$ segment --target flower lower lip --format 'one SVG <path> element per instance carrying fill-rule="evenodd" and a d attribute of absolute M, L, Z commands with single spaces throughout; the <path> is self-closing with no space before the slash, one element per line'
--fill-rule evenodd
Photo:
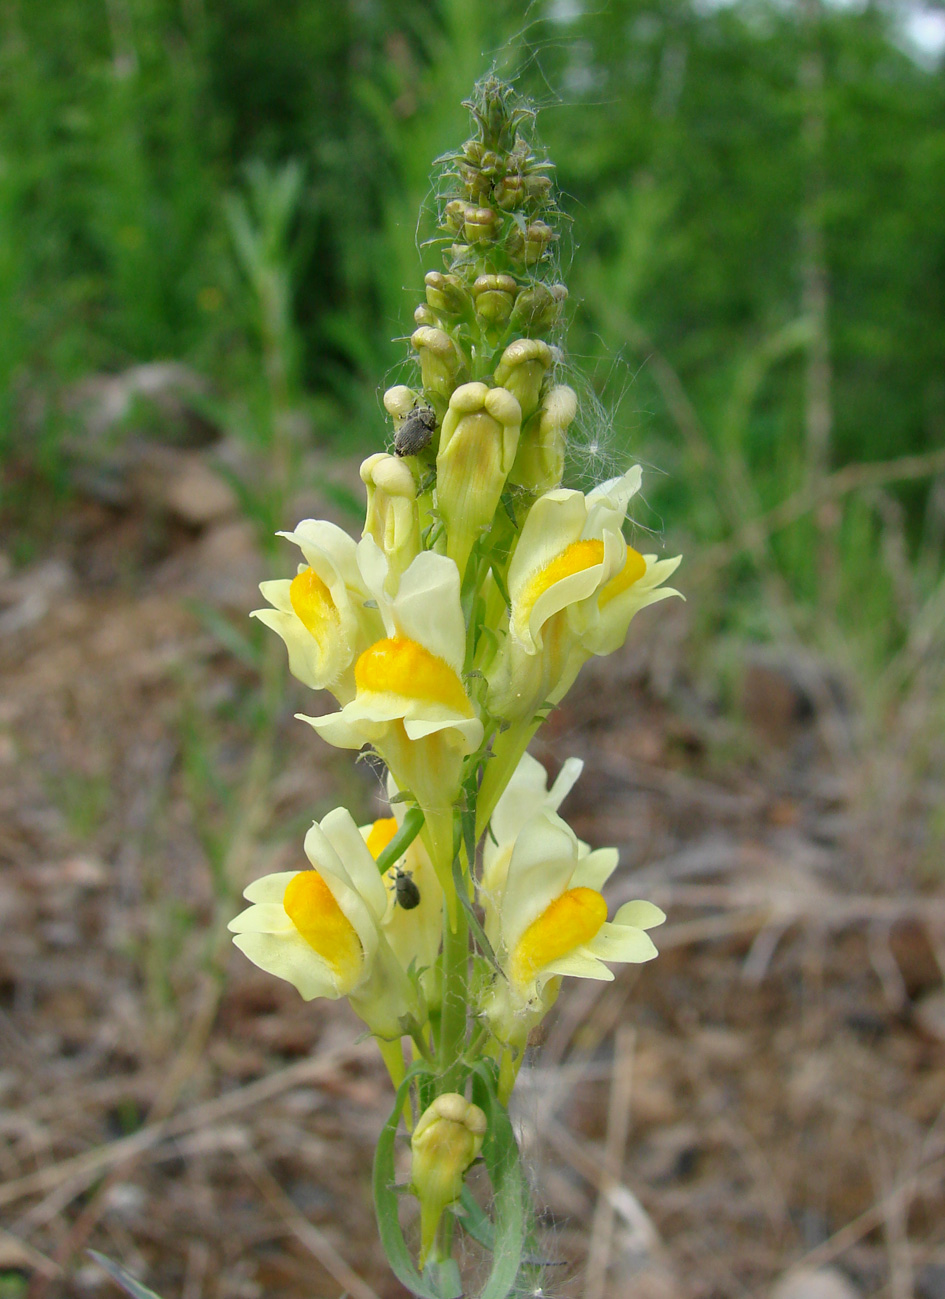
<path fill-rule="evenodd" d="M 530 578 L 520 599 L 523 605 L 531 607 L 540 596 L 553 585 L 567 577 L 602 563 L 604 558 L 604 542 L 598 539 L 588 539 L 572 543 L 551 561 Z"/>
<path fill-rule="evenodd" d="M 325 634 L 326 623 L 337 621 L 337 612 L 327 586 L 311 568 L 305 568 L 292 580 L 290 588 L 290 599 L 293 609 L 301 622 L 312 635 L 319 639 Z"/>
<path fill-rule="evenodd" d="M 541 969 L 593 939 L 607 918 L 607 905 L 601 894 L 587 887 L 578 887 L 567 891 L 554 900 L 546 909 L 526 930 L 517 943 L 512 962 L 513 982 L 526 985 Z"/>
<path fill-rule="evenodd" d="M 320 874 L 314 870 L 303 870 L 291 879 L 286 888 L 283 905 L 287 914 L 298 931 L 309 944 L 331 967 L 341 982 L 349 983 L 356 979 L 363 960 L 363 950 L 358 935 Z"/>
<path fill-rule="evenodd" d="M 416 642 L 404 637 L 397 637 L 378 642 L 362 653 L 355 666 L 355 681 L 359 692 L 388 693 L 446 706 L 464 717 L 473 717 L 473 710 L 457 673 L 444 661 Z"/>

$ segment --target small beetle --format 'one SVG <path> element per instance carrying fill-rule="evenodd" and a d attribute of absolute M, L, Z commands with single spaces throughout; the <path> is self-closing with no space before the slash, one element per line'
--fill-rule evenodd
<path fill-rule="evenodd" d="M 395 434 L 395 454 L 401 456 L 416 455 L 427 447 L 432 439 L 436 426 L 436 413 L 430 406 L 415 405 L 402 421 Z"/>
<path fill-rule="evenodd" d="M 412 874 L 397 866 L 394 877 L 395 893 L 395 902 L 400 905 L 403 910 L 410 910 L 416 908 L 421 900 L 419 888 L 413 880 Z"/>

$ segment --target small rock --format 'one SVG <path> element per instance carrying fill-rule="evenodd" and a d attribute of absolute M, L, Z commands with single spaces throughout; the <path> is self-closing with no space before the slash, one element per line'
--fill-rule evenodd
<path fill-rule="evenodd" d="M 6 606 L 0 612 L 0 635 L 9 635 L 26 629 L 41 621 L 50 612 L 57 598 L 63 595 L 73 583 L 73 572 L 63 560 L 53 558 L 29 568 L 9 579 L 0 586 L 0 605 Z"/>
<path fill-rule="evenodd" d="M 124 449 L 126 485 L 130 492 L 129 501 L 135 501 L 162 515 L 169 515 L 193 528 L 203 528 L 237 512 L 238 504 L 235 493 L 227 481 L 210 466 L 200 452 L 186 451 L 153 442 L 140 440 L 127 443 Z"/>
<path fill-rule="evenodd" d="M 913 1012 L 914 1020 L 919 1029 L 929 1037 L 939 1042 L 945 1042 L 945 990 L 940 988 L 935 991 L 929 992 L 918 998 L 914 1005 Z"/>
<path fill-rule="evenodd" d="M 814 1270 L 805 1269 L 789 1272 L 776 1283 L 770 1293 L 770 1299 L 861 1299 L 860 1293 L 843 1273 L 833 1267 Z"/>
<path fill-rule="evenodd" d="M 890 951 L 899 969 L 908 997 L 914 998 L 941 985 L 943 972 L 937 960 L 935 950 L 930 938 L 927 926 L 914 919 L 906 919 L 896 923 L 890 930 L 888 939 Z"/>
<path fill-rule="evenodd" d="M 108 1211 L 123 1219 L 136 1219 L 148 1205 L 148 1194 L 137 1184 L 129 1182 L 118 1182 L 111 1185 L 107 1190 L 104 1197 L 105 1204 Z"/>
<path fill-rule="evenodd" d="M 922 1268 L 917 1277 L 915 1289 L 916 1299 L 945 1299 L 945 1265 L 939 1264 L 928 1264 Z"/>
<path fill-rule="evenodd" d="M 259 551 L 255 528 L 247 521 L 222 522 L 206 534 L 199 545 L 195 559 L 195 593 L 218 607 L 231 608 L 245 615 L 246 611 L 262 603 L 257 587 L 265 572 Z"/>
<path fill-rule="evenodd" d="M 81 382 L 67 395 L 66 404 L 80 416 L 87 434 L 102 439 L 127 420 L 138 403 L 145 403 L 158 412 L 166 432 L 171 431 L 178 441 L 201 445 L 212 438 L 212 430 L 198 409 L 209 388 L 203 377 L 178 362 L 150 362 L 131 367 L 120 373 L 92 375 Z"/>
<path fill-rule="evenodd" d="M 51 890 L 72 887 L 93 889 L 102 887 L 107 883 L 108 873 L 103 861 L 89 856 L 77 855 L 60 861 L 38 864 L 33 871 L 33 879 L 44 888 Z"/>
<path fill-rule="evenodd" d="M 730 1029 L 707 1026 L 696 1030 L 694 1047 L 710 1063 L 730 1068 L 737 1066 L 744 1061 L 749 1052 L 749 1045 L 745 1035 Z"/>
<path fill-rule="evenodd" d="M 237 512 L 238 504 L 235 493 L 231 486 L 196 453 L 189 453 L 182 459 L 180 470 L 167 484 L 165 499 L 168 509 L 183 522 L 194 527 L 203 527 Z"/>
<path fill-rule="evenodd" d="M 154 588 L 170 591 L 216 608 L 233 610 L 245 618 L 247 611 L 264 603 L 259 595 L 258 584 L 266 574 L 253 525 L 246 521 L 226 520 L 207 530 L 197 543 L 170 557 L 153 576 Z"/>
<path fill-rule="evenodd" d="M 607 1299 L 649 1299 L 679 1299 L 682 1291 L 677 1279 L 669 1268 L 660 1262 L 651 1261 L 638 1268 L 616 1266 L 611 1270 L 614 1274 L 605 1292 Z"/>
<path fill-rule="evenodd" d="M 780 649 L 755 646 L 746 652 L 741 685 L 741 705 L 745 718 L 757 735 L 774 747 L 789 747 L 820 712 L 835 710 L 840 716 L 847 712 L 846 692 L 838 678 L 810 656 L 791 653 Z"/>

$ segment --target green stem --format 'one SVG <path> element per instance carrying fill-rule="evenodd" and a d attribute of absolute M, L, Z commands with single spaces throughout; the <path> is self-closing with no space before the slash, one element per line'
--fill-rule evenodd
<path fill-rule="evenodd" d="M 400 1039 L 392 1040 L 386 1040 L 380 1037 L 375 1037 L 395 1090 L 402 1084 L 406 1071 Z"/>
<path fill-rule="evenodd" d="M 523 1059 L 523 1052 L 514 1052 L 507 1047 L 502 1051 L 499 1061 L 499 1071 L 498 1094 L 501 1104 L 507 1108 Z"/>
<path fill-rule="evenodd" d="M 425 811 L 426 818 L 421 835 L 444 893 L 447 911 L 446 931 L 451 931 L 457 923 L 457 914 L 460 910 L 452 876 L 453 848 L 453 809 L 437 810 L 427 807 Z"/>
<path fill-rule="evenodd" d="M 469 944 L 468 925 L 465 910 L 457 906 L 453 925 L 446 918 L 442 957 L 443 979 L 443 997 L 440 1027 L 439 1056 L 441 1078 L 440 1091 L 445 1092 L 456 1091 L 466 1044 L 468 1002 Z"/>
<path fill-rule="evenodd" d="M 399 1089 L 404 1080 L 406 1069 L 400 1040 L 386 1040 L 380 1037 L 375 1037 L 376 1041 L 395 1090 Z M 403 1110 L 404 1121 L 408 1132 L 412 1131 L 414 1124 L 414 1119 L 409 1090 L 405 1096 Z"/>
<path fill-rule="evenodd" d="M 414 1060 L 420 1059 L 432 1064 L 432 1057 L 430 1047 L 428 1043 L 423 1036 L 422 1031 L 418 1029 L 414 1029 L 409 1033 L 414 1050 Z"/>
<path fill-rule="evenodd" d="M 482 1049 L 491 1035 L 491 1029 L 487 1026 L 482 1026 L 472 1039 L 467 1050 L 467 1055 L 470 1062 L 475 1063 L 479 1058 L 482 1053 Z"/>
<path fill-rule="evenodd" d="M 499 798 L 507 786 L 530 742 L 545 718 L 540 717 L 533 721 L 516 723 L 497 735 L 493 743 L 492 755 L 487 762 L 478 797 L 476 827 L 477 842 L 482 838 Z"/>

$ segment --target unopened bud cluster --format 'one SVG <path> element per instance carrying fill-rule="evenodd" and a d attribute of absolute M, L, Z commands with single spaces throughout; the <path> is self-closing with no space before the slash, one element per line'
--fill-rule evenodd
<path fill-rule="evenodd" d="M 463 417 L 487 408 L 479 384 L 511 394 L 518 406 L 503 400 L 488 412 L 503 427 L 501 434 L 483 418 L 478 426 L 494 435 L 476 470 L 480 482 L 478 515 L 490 517 L 505 485 L 536 495 L 561 481 L 567 430 L 577 408 L 571 390 L 555 383 L 554 371 L 561 354 L 548 341 L 559 327 L 568 289 L 556 278 L 559 216 L 547 161 L 535 155 L 525 135 L 534 114 L 517 104 L 511 88 L 489 79 L 470 106 L 477 134 L 446 160 L 446 187 L 440 198 L 439 219 L 445 269 L 426 273 L 424 302 L 416 309 L 412 346 L 419 359 L 422 393 L 399 388 L 384 402 L 397 423 L 407 418 L 417 401 L 428 403 L 442 432 L 424 459 L 436 458 L 444 515 L 451 522 L 466 508 L 470 492 L 457 493 L 447 481 L 465 473 L 475 426 L 466 420 L 459 443 L 447 450 Z M 485 524 L 470 515 L 463 526 L 469 542 Z"/>

